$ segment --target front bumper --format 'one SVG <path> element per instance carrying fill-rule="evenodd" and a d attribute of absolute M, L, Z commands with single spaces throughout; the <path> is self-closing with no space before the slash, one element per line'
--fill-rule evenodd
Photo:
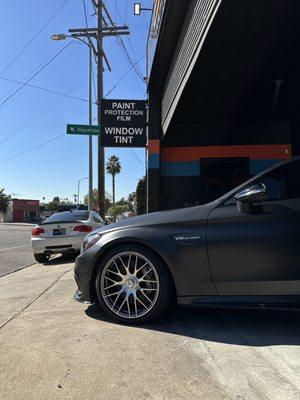
<path fill-rule="evenodd" d="M 98 245 L 94 245 L 94 246 L 80 254 L 76 259 L 74 270 L 74 278 L 76 283 L 78 287 L 74 295 L 74 299 L 79 302 L 84 303 L 92 303 L 96 301 L 95 291 L 93 290 L 95 285 L 94 280 L 98 260 L 99 256 L 98 254 L 100 249 Z"/>

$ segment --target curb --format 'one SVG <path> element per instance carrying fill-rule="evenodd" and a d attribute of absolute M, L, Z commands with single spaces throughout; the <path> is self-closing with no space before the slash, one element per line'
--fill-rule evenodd
<path fill-rule="evenodd" d="M 1 279 L 6 276 L 13 274 L 22 270 L 30 267 L 38 263 L 35 262 L 31 264 L 24 267 L 22 267 L 14 271 L 10 272 L 7 273 L 1 276 L 0 275 L 0 279 Z"/>

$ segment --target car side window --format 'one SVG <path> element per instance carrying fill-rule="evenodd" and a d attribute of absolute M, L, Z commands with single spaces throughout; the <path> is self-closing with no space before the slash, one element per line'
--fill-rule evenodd
<path fill-rule="evenodd" d="M 276 168 L 270 171 L 262 176 L 256 180 L 251 182 L 249 185 L 250 186 L 256 183 L 261 183 L 265 184 L 267 191 L 267 201 L 274 201 L 279 200 L 300 198 L 300 160 L 295 161 Z M 234 195 L 233 195 L 223 204 L 227 206 L 237 204 Z M 246 185 L 244 188 L 246 189 Z"/>
<path fill-rule="evenodd" d="M 286 164 L 271 171 L 264 175 L 259 179 L 258 178 L 257 182 L 265 183 L 267 191 L 267 200 L 278 200 L 300 198 L 300 160 Z"/>

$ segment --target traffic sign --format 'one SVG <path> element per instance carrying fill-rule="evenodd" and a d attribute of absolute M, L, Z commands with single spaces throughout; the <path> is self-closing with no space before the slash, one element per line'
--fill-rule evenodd
<path fill-rule="evenodd" d="M 80 135 L 95 135 L 99 136 L 100 134 L 100 127 L 96 125 L 80 125 L 68 124 L 67 127 L 67 134 Z"/>

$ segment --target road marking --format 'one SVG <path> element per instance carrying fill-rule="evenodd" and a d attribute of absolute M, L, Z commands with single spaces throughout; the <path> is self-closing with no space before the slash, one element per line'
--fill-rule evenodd
<path fill-rule="evenodd" d="M 0 251 L 4 251 L 14 249 L 28 247 L 30 247 L 30 245 L 24 245 L 20 246 L 10 247 L 8 248 L 0 249 Z"/>

